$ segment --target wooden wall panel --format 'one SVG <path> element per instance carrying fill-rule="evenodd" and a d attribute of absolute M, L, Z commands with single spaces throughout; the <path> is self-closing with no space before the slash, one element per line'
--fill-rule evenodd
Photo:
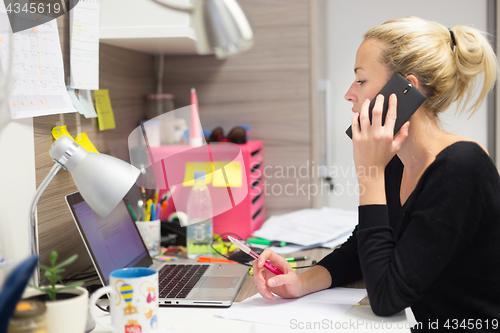
<path fill-rule="evenodd" d="M 310 48 L 308 5 L 308 0 L 239 0 L 240 4 L 249 15 L 255 34 L 255 46 L 247 52 L 226 60 L 218 60 L 211 56 L 165 56 L 164 91 L 175 94 L 176 107 L 190 105 L 190 87 L 197 88 L 202 124 L 207 131 L 221 125 L 227 130 L 238 125 L 250 125 L 250 139 L 264 140 L 265 164 L 268 168 L 266 209 L 267 215 L 279 214 L 311 206 L 307 191 L 310 181 L 310 177 L 276 176 L 280 169 L 293 168 L 297 170 L 311 166 L 310 97 Z M 127 137 L 142 117 L 145 108 L 144 95 L 156 91 L 156 79 L 153 56 L 138 53 L 101 44 L 100 55 L 100 89 L 109 89 L 117 126 L 115 130 L 98 132 L 96 121 L 81 117 L 82 131 L 86 131 L 99 151 L 128 160 Z M 78 262 L 68 269 L 68 274 L 91 268 L 91 263 L 78 234 L 63 197 L 76 189 L 69 173 L 63 170 L 57 176 L 43 195 L 38 206 L 41 261 L 46 262 L 50 251 L 55 249 L 66 256 L 76 253 L 81 254 Z M 50 131 L 61 117 L 58 115 L 34 118 L 37 186 L 41 182 L 53 164 L 48 154 L 52 140 Z M 69 60 L 68 15 L 58 18 L 67 83 L 69 72 Z M 63 119 L 71 135 L 76 133 L 75 114 L 65 114 Z M 290 184 L 287 195 L 279 191 Z"/>
<path fill-rule="evenodd" d="M 109 89 L 110 97 L 115 116 L 116 130 L 98 131 L 96 119 L 87 119 L 80 116 L 82 132 L 86 132 L 93 143 L 100 152 L 112 155 L 128 161 L 127 139 L 129 134 L 143 117 L 145 109 L 145 95 L 156 91 L 156 83 L 153 56 L 100 44 L 100 89 Z M 69 172 L 62 169 L 41 197 L 38 207 L 39 241 L 42 262 L 48 263 L 48 256 L 52 250 L 57 250 L 63 257 L 67 257 L 77 252 L 80 256 L 77 262 L 67 269 L 67 275 L 73 272 L 80 272 L 92 267 L 91 263 L 74 223 L 65 201 L 65 195 L 77 191 Z M 71 135 L 76 136 L 76 113 L 69 114 L 39 117 L 34 118 L 36 177 L 38 187 L 54 163 L 49 156 L 49 149 L 53 142 L 51 135 L 51 130 L 62 117 Z M 68 14 L 58 18 L 58 24 L 65 68 L 66 83 L 69 83 L 69 19 Z"/>
<path fill-rule="evenodd" d="M 241 0 L 240 3 L 250 19 L 255 35 L 255 45 L 247 52 L 225 60 L 218 60 L 211 56 L 165 56 L 164 91 L 175 94 L 176 107 L 182 107 L 190 104 L 190 87 L 197 89 L 201 121 L 204 129 L 210 131 L 217 126 L 222 126 L 227 131 L 238 125 L 250 125 L 250 138 L 264 141 L 265 162 L 269 174 L 275 174 L 281 168 L 292 167 L 297 168 L 310 166 L 311 150 L 309 73 L 310 75 L 308 1 L 252 0 Z M 273 177 L 266 178 L 269 190 L 274 186 L 275 191 L 268 194 L 266 200 L 266 212 L 267 216 L 291 211 L 312 206 L 306 193 L 311 177 Z M 293 185 L 295 195 L 278 195 L 279 188 L 292 183 L 288 188 L 290 193 Z M 305 194 L 296 187 L 297 181 L 306 187 Z"/>

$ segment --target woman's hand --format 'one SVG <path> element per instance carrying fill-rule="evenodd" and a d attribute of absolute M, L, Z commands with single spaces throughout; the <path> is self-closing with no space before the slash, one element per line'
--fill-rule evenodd
<path fill-rule="evenodd" d="M 380 204 L 386 204 L 384 171 L 387 165 L 396 153 L 397 154 L 408 135 L 409 122 L 406 122 L 399 131 L 398 135 L 394 139 L 394 128 L 397 116 L 397 98 L 395 94 L 391 94 L 388 105 L 388 110 L 384 125 L 382 127 L 382 113 L 384 101 L 384 95 L 378 95 L 372 111 L 372 122 L 370 125 L 369 112 L 369 108 L 370 100 L 367 99 L 362 106 L 361 113 L 352 117 L 353 145 L 353 151 L 359 187 L 359 205 Z"/>
<path fill-rule="evenodd" d="M 254 279 L 258 291 L 264 298 L 271 299 L 275 299 L 274 293 L 283 298 L 294 298 L 302 296 L 301 290 L 302 288 L 301 282 L 298 276 L 287 261 L 282 257 L 267 248 L 253 263 Z M 263 267 L 266 260 L 282 271 L 284 275 L 275 275 Z"/>
<path fill-rule="evenodd" d="M 401 128 L 397 136 L 394 139 L 394 128 L 397 116 L 397 98 L 395 94 L 391 94 L 389 98 L 389 105 L 387 114 L 384 125 L 382 127 L 382 115 L 384 100 L 384 95 L 378 95 L 372 111 L 372 122 L 370 125 L 369 112 L 369 108 L 370 100 L 366 99 L 362 106 L 361 113 L 356 115 L 352 118 L 353 142 L 353 148 L 354 160 L 358 177 L 358 181 L 361 183 L 365 180 L 360 178 L 381 177 L 383 178 L 385 167 L 400 149 L 404 141 L 408 136 L 408 132 L 409 122 L 405 123 Z"/>

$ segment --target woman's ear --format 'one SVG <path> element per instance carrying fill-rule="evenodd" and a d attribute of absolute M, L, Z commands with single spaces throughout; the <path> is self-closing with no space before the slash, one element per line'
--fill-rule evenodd
<path fill-rule="evenodd" d="M 419 82 L 417 78 L 414 74 L 410 74 L 406 76 L 406 78 L 412 85 L 418 89 L 419 87 Z"/>

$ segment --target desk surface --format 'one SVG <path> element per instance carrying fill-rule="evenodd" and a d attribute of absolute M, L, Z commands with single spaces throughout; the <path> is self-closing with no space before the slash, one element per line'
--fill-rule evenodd
<path fill-rule="evenodd" d="M 186 333 L 235 332 L 246 332 L 250 333 L 267 332 L 293 332 L 300 331 L 299 327 L 285 327 L 231 320 L 216 317 L 217 313 L 229 310 L 224 308 L 188 308 L 162 307 L 159 311 L 159 328 L 164 332 Z M 398 332 L 411 332 L 404 312 L 391 317 L 377 317 L 372 312 L 367 299 L 364 299 L 359 306 L 354 307 L 336 323 L 320 325 L 320 331 L 363 332 L 379 332 L 383 331 Z M 318 260 L 332 250 L 326 249 L 312 249 L 294 253 L 293 256 L 308 256 L 309 260 L 297 262 L 297 266 L 310 265 L 312 260 Z M 252 276 L 247 276 L 234 302 L 239 302 L 256 294 L 255 286 Z M 345 287 L 364 288 L 363 281 L 358 281 Z M 109 332 L 98 325 L 91 333 L 102 333 Z M 110 324 L 110 316 L 102 312 L 101 316 Z M 298 270 L 299 274 L 306 269 Z M 308 329 L 306 331 L 319 331 Z"/>

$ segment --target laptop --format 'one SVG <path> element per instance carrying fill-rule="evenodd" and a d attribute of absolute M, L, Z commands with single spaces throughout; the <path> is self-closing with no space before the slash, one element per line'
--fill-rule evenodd
<path fill-rule="evenodd" d="M 241 264 L 227 263 L 168 263 L 153 261 L 124 202 L 120 202 L 116 208 L 105 218 L 101 218 L 95 214 L 83 199 L 79 192 L 66 195 L 66 201 L 70 209 L 77 227 L 102 284 L 109 285 L 109 275 L 111 271 L 127 267 L 149 267 L 159 271 L 159 304 L 167 306 L 196 306 L 227 307 L 231 305 L 244 280 L 249 268 Z"/>

